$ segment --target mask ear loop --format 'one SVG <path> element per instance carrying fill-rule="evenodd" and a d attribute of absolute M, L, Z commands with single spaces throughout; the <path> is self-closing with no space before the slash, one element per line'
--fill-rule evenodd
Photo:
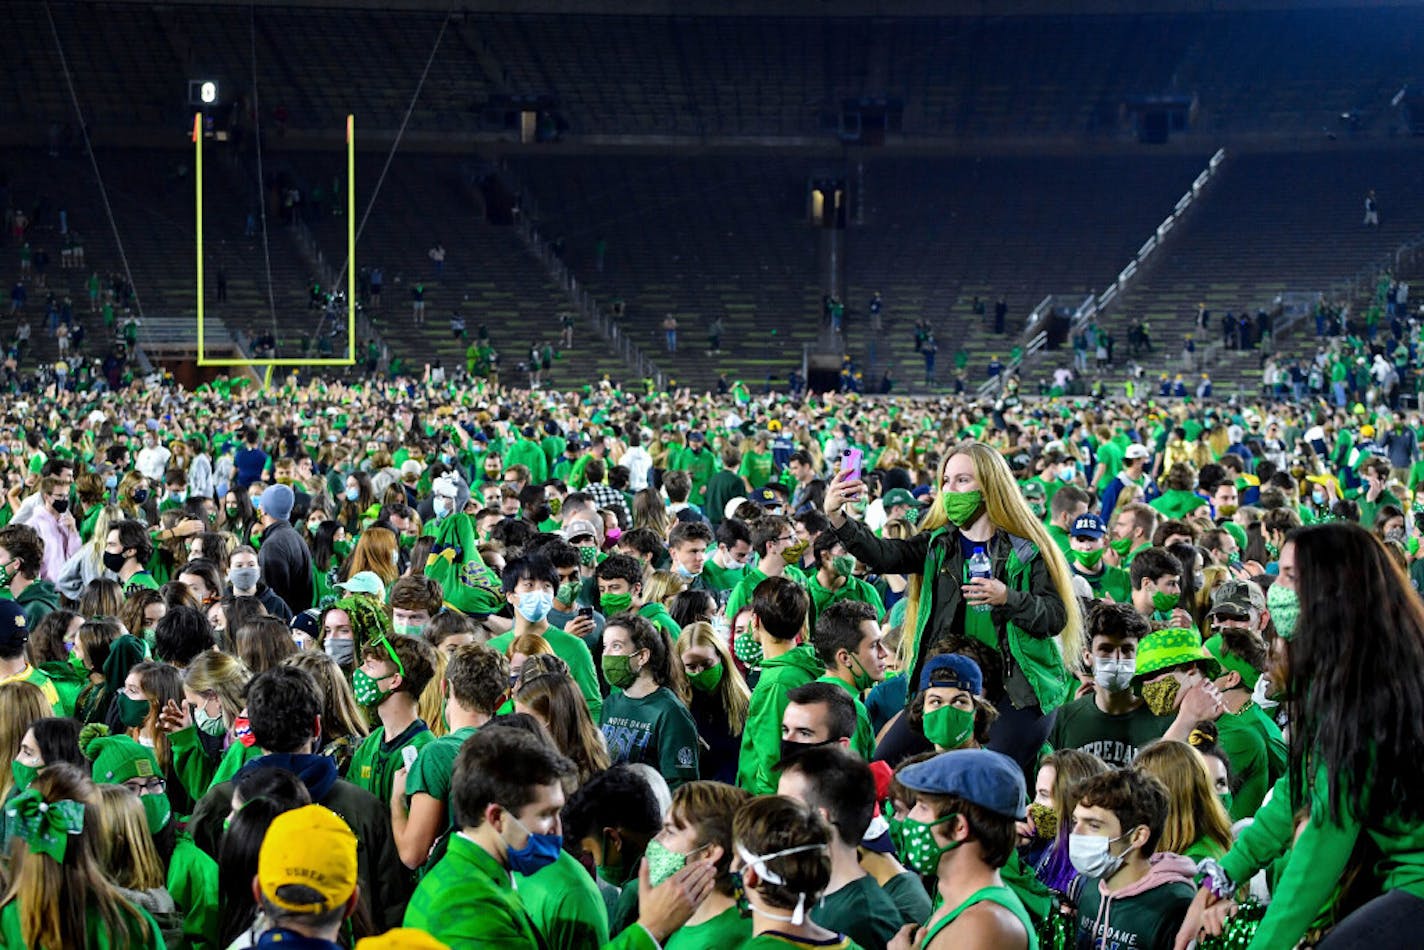
<path fill-rule="evenodd" d="M 795 926 L 801 926 L 805 920 L 805 910 L 806 894 L 803 892 L 798 894 L 798 900 L 790 921 Z"/>

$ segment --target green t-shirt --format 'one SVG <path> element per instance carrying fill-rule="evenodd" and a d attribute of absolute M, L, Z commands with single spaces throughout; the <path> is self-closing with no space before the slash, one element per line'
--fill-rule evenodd
<path fill-rule="evenodd" d="M 658 770 L 674 790 L 682 783 L 698 779 L 698 737 L 695 724 L 690 712 L 674 692 L 664 687 L 660 687 L 643 698 L 632 698 L 619 689 L 612 690 L 603 705 L 600 723 L 611 758 L 614 762 L 645 763 Z"/>
<path fill-rule="evenodd" d="M 664 950 L 730 950 L 741 947 L 752 935 L 752 923 L 750 917 L 744 917 L 737 906 L 733 906 L 705 922 L 695 925 L 685 925 L 672 933 L 664 945 Z"/>
<path fill-rule="evenodd" d="M 1108 715 L 1098 708 L 1095 695 L 1089 694 L 1060 707 L 1047 743 L 1055 750 L 1074 749 L 1095 755 L 1113 768 L 1128 768 L 1142 747 L 1160 738 L 1171 724 L 1170 718 L 1154 716 L 1144 704 L 1124 715 Z"/>
<path fill-rule="evenodd" d="M 742 565 L 729 569 L 722 568 L 709 556 L 705 562 L 703 568 L 702 576 L 709 590 L 714 591 L 732 591 L 742 579 L 748 569 L 746 565 Z"/>
<path fill-rule="evenodd" d="M 541 635 L 549 644 L 554 653 L 568 664 L 571 675 L 588 704 L 590 714 L 594 721 L 598 721 L 603 702 L 597 674 L 589 647 L 581 638 L 571 635 L 556 627 L 550 626 Z M 486 646 L 505 654 L 516 636 L 512 630 L 491 639 Z"/>
<path fill-rule="evenodd" d="M 743 457 L 738 474 L 745 478 L 753 490 L 758 490 L 766 486 L 771 480 L 773 468 L 773 456 L 771 452 L 760 453 L 753 451 L 748 451 Z"/>
<path fill-rule="evenodd" d="M 1233 821 L 1254 815 L 1259 808 L 1268 790 L 1287 770 L 1287 746 L 1279 727 L 1253 703 L 1249 703 L 1236 714 L 1223 714 L 1217 721 L 1220 748 L 1227 755 L 1235 782 L 1235 787 L 1230 814 Z"/>
<path fill-rule="evenodd" d="M 384 803 L 389 803 L 394 775 L 404 764 L 401 750 L 408 745 L 419 750 L 431 743 L 435 737 L 423 721 L 417 718 L 409 727 L 389 742 L 385 741 L 384 727 L 378 726 L 357 748 L 348 767 L 347 780 L 372 794 Z"/>
<path fill-rule="evenodd" d="M 901 925 L 910 924 L 921 926 L 927 921 L 933 910 L 932 901 L 919 876 L 912 871 L 905 871 L 892 877 L 882 885 L 882 889 L 899 911 Z"/>
<path fill-rule="evenodd" d="M 863 947 L 883 947 L 892 939 L 900 928 L 900 912 L 873 877 L 866 875 L 825 896 L 811 910 L 809 916 L 813 922 L 833 932 L 847 936 Z"/>
<path fill-rule="evenodd" d="M 131 577 L 124 585 L 124 592 L 126 596 L 140 589 L 158 590 L 160 586 L 152 575 L 147 571 L 140 571 Z"/>
<path fill-rule="evenodd" d="M 463 743 L 477 733 L 477 727 L 465 727 L 417 746 L 419 755 L 408 771 L 405 788 L 406 807 L 416 793 L 424 793 L 436 800 L 446 804 L 447 830 L 455 829 L 453 811 L 448 804 L 451 780 L 455 760 Z"/>

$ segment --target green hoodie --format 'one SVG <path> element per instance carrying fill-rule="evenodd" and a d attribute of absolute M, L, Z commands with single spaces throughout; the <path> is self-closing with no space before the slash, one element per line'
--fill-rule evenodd
<path fill-rule="evenodd" d="M 664 605 L 658 602 L 649 602 L 640 607 L 637 612 L 638 616 L 648 620 L 656 627 L 667 633 L 673 643 L 675 644 L 682 630 L 670 615 Z"/>
<path fill-rule="evenodd" d="M 49 580 L 38 579 L 34 581 L 25 588 L 16 599 L 24 613 L 28 628 L 33 630 L 44 617 L 59 608 L 59 596 L 56 588 Z"/>
<path fill-rule="evenodd" d="M 801 645 L 781 656 L 764 660 L 761 675 L 751 695 L 738 763 L 737 784 L 754 795 L 774 794 L 777 782 L 773 769 L 780 758 L 781 725 L 789 691 L 816 679 L 824 673 L 824 667 L 810 645 Z"/>

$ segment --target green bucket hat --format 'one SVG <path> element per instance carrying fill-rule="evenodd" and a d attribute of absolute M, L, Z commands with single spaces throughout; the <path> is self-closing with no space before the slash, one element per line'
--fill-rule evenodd
<path fill-rule="evenodd" d="M 1203 646 L 1199 634 L 1194 630 L 1183 628 L 1170 628 L 1151 633 L 1141 641 L 1138 647 L 1133 685 L 1138 687 L 1149 678 L 1174 667 L 1191 664 L 1200 664 L 1208 678 L 1214 679 L 1220 676 L 1220 665 Z"/>
<path fill-rule="evenodd" d="M 1235 671 L 1240 675 L 1243 685 L 1253 690 L 1262 674 L 1244 660 L 1228 652 L 1220 634 L 1215 634 L 1205 642 L 1204 649 L 1216 659 L 1224 671 Z"/>

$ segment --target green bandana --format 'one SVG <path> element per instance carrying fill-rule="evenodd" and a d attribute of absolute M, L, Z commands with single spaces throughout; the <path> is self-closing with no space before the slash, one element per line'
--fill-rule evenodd
<path fill-rule="evenodd" d="M 1176 608 L 1180 600 L 1180 594 L 1168 594 L 1159 590 L 1154 592 L 1152 596 L 1152 602 L 1154 610 L 1163 613 L 1169 612 Z"/>
<path fill-rule="evenodd" d="M 1122 557 L 1128 556 L 1132 548 L 1132 541 L 1130 537 L 1112 540 L 1108 545 L 1115 553 Z"/>
<path fill-rule="evenodd" d="M 905 844 L 901 854 L 905 862 L 911 869 L 924 876 L 936 875 L 941 857 L 958 846 L 957 841 L 944 846 L 939 845 L 933 838 L 932 828 L 952 820 L 957 816 L 954 812 L 931 822 L 927 823 L 907 818 L 902 827 L 902 839 Z"/>
<path fill-rule="evenodd" d="M 62 865 L 67 849 L 69 836 L 83 833 L 85 806 L 81 802 L 69 800 L 47 803 L 38 791 L 28 789 L 15 796 L 4 808 L 5 841 L 15 836 L 24 840 L 32 853 L 46 854 Z"/>
<path fill-rule="evenodd" d="M 629 592 L 620 594 L 602 594 L 601 599 L 602 613 L 609 617 L 629 610 L 632 605 L 632 596 Z"/>
<path fill-rule="evenodd" d="M 1276 582 L 1269 587 L 1267 593 L 1267 607 L 1278 635 L 1288 641 L 1293 638 L 1298 620 L 1300 608 L 1298 596 L 1295 590 L 1287 588 Z"/>

